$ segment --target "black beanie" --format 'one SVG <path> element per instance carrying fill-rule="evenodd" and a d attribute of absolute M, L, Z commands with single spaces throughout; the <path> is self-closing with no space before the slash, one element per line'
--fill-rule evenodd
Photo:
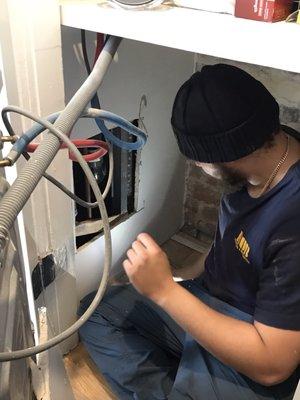
<path fill-rule="evenodd" d="M 187 158 L 204 163 L 217 163 L 233 161 L 248 155 L 257 149 L 263 146 L 266 141 L 279 127 L 279 107 L 275 99 L 263 85 L 246 72 L 236 67 L 223 64 L 218 64 L 211 66 L 204 66 L 200 72 L 196 72 L 179 90 L 174 103 L 171 122 L 180 150 Z"/>

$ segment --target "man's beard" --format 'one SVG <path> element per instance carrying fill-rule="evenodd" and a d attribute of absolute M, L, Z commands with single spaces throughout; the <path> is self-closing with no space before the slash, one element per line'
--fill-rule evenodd
<path fill-rule="evenodd" d="M 220 180 L 223 184 L 223 191 L 227 194 L 233 193 L 236 192 L 241 189 L 247 185 L 247 181 L 245 177 L 238 171 L 228 167 L 222 164 L 216 164 L 217 170 L 218 168 L 219 178 Z"/>

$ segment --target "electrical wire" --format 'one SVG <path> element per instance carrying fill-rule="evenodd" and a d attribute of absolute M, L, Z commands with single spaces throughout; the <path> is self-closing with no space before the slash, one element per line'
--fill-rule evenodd
<path fill-rule="evenodd" d="M 86 33 L 84 29 L 81 29 L 81 38 L 82 50 L 84 62 L 86 69 L 88 75 L 90 75 L 91 71 L 91 69 L 88 57 L 86 45 Z"/>
<path fill-rule="evenodd" d="M 44 177 L 57 187 L 78 204 L 85 208 L 94 208 L 98 207 L 98 202 L 88 202 L 82 199 L 76 195 L 67 188 L 60 182 L 57 180 L 52 176 L 46 173 L 44 173 Z M 105 199 L 106 198 L 111 186 L 113 177 L 114 168 L 113 151 L 111 146 L 108 153 L 109 155 L 109 171 L 108 178 L 105 189 L 102 195 L 103 199 Z"/>
<path fill-rule="evenodd" d="M 40 118 L 35 116 L 31 113 L 15 106 L 9 106 L 9 111 L 22 115 L 44 126 L 51 134 L 55 135 L 58 139 L 66 144 L 71 152 L 76 156 L 78 161 L 87 177 L 98 203 L 100 213 L 103 224 L 105 247 L 105 251 L 103 272 L 99 287 L 91 304 L 82 316 L 71 326 L 56 336 L 43 343 L 36 346 L 24 349 L 0 353 L 0 362 L 10 361 L 33 356 L 37 354 L 45 351 L 57 345 L 72 335 L 89 319 L 96 309 L 104 294 L 108 282 L 109 272 L 111 264 L 112 251 L 111 246 L 111 239 L 109 221 L 104 201 L 96 180 L 86 161 L 84 159 L 80 152 L 68 137 L 61 132 L 53 125 L 46 120 Z"/>
<path fill-rule="evenodd" d="M 83 207 L 86 208 L 94 208 L 98 207 L 98 202 L 88 202 L 82 199 L 76 195 L 64 186 L 61 182 L 57 181 L 54 177 L 46 173 L 45 172 L 44 177 L 52 183 L 78 204 Z M 112 147 L 109 152 L 109 173 L 108 178 L 105 189 L 102 196 L 104 200 L 106 198 L 111 186 L 113 177 L 114 163 L 113 158 L 113 154 Z"/>
<path fill-rule="evenodd" d="M 86 71 L 89 76 L 91 72 L 91 68 L 88 56 L 86 42 L 86 31 L 83 29 L 81 29 L 81 39 L 83 58 Z M 95 94 L 91 100 L 91 106 L 95 108 L 101 108 L 100 103 L 99 97 L 97 92 L 95 92 Z M 98 52 L 100 49 L 100 45 L 98 42 L 98 33 L 97 36 L 97 43 L 94 56 L 94 65 L 99 56 Z"/>
<path fill-rule="evenodd" d="M 43 175 L 45 179 L 46 179 L 54 185 L 63 192 L 75 202 L 81 206 L 85 208 L 94 208 L 98 207 L 98 202 L 88 202 L 82 199 L 69 190 L 69 189 L 56 179 L 52 176 L 47 173 L 44 173 Z M 110 146 L 109 155 L 109 171 L 108 178 L 105 189 L 102 195 L 103 199 L 106 199 L 108 193 L 110 189 L 112 183 L 114 167 L 113 154 L 112 148 Z M 27 161 L 30 157 L 27 152 L 23 152 L 22 154 Z"/>

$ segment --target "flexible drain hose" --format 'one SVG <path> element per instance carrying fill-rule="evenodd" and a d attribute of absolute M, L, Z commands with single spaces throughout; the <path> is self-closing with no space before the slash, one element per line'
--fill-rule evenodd
<path fill-rule="evenodd" d="M 48 128 L 52 135 L 53 135 L 66 144 L 71 152 L 75 155 L 83 170 L 91 186 L 98 203 L 100 213 L 103 224 L 105 243 L 105 252 L 103 272 L 99 287 L 93 300 L 83 315 L 71 326 L 56 336 L 39 345 L 28 348 L 0 353 L 0 362 L 10 361 L 19 359 L 29 357 L 47 350 L 55 346 L 75 333 L 91 316 L 96 309 L 104 294 L 108 280 L 111 261 L 111 238 L 110 234 L 109 221 L 104 201 L 97 183 L 92 172 L 80 152 L 67 136 L 63 134 L 47 121 L 36 117 L 30 113 L 15 106 L 15 112 L 32 119 Z"/>
<path fill-rule="evenodd" d="M 58 151 L 60 147 L 60 140 L 53 134 L 45 135 L 45 139 L 40 145 L 38 149 L 30 159 L 13 184 L 1 201 L 0 206 L 0 250 L 3 249 L 7 241 L 10 229 L 17 216 L 24 206 L 29 198 L 31 194 Z M 91 73 L 83 84 L 75 94 L 57 119 L 54 125 L 57 130 L 66 135 L 70 132 L 77 119 L 79 118 L 100 85 L 118 47 L 120 43 L 121 39 L 117 37 L 110 37 L 107 41 Z"/>

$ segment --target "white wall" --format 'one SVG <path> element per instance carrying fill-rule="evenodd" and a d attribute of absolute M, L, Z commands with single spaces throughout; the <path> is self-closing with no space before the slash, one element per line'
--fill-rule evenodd
<path fill-rule="evenodd" d="M 152 234 L 161 244 L 182 226 L 183 218 L 184 172 L 184 162 L 179 153 L 170 125 L 171 109 L 173 101 L 179 86 L 193 72 L 193 54 L 131 41 L 123 40 L 118 53 L 118 61 L 112 65 L 99 92 L 102 107 L 130 119 L 138 116 L 140 97 L 145 94 L 148 102 L 148 106 L 144 113 L 144 119 L 149 135 L 148 141 L 141 155 L 139 195 L 139 208 L 144 207 L 128 220 L 114 228 L 112 232 L 114 274 L 119 270 L 126 251 L 139 232 L 146 231 Z M 95 289 L 99 280 L 103 263 L 103 237 L 78 252 L 75 262 L 79 298 Z M 80 40 L 80 31 L 70 28 L 63 28 L 62 32 L 65 85 L 66 95 L 68 99 L 85 77 L 85 71 L 83 65 L 75 57 L 74 49 Z M 92 121 L 81 121 L 73 133 L 77 136 L 90 136 L 98 132 Z M 88 40 L 91 44 L 95 36 L 92 34 L 88 36 Z"/>

